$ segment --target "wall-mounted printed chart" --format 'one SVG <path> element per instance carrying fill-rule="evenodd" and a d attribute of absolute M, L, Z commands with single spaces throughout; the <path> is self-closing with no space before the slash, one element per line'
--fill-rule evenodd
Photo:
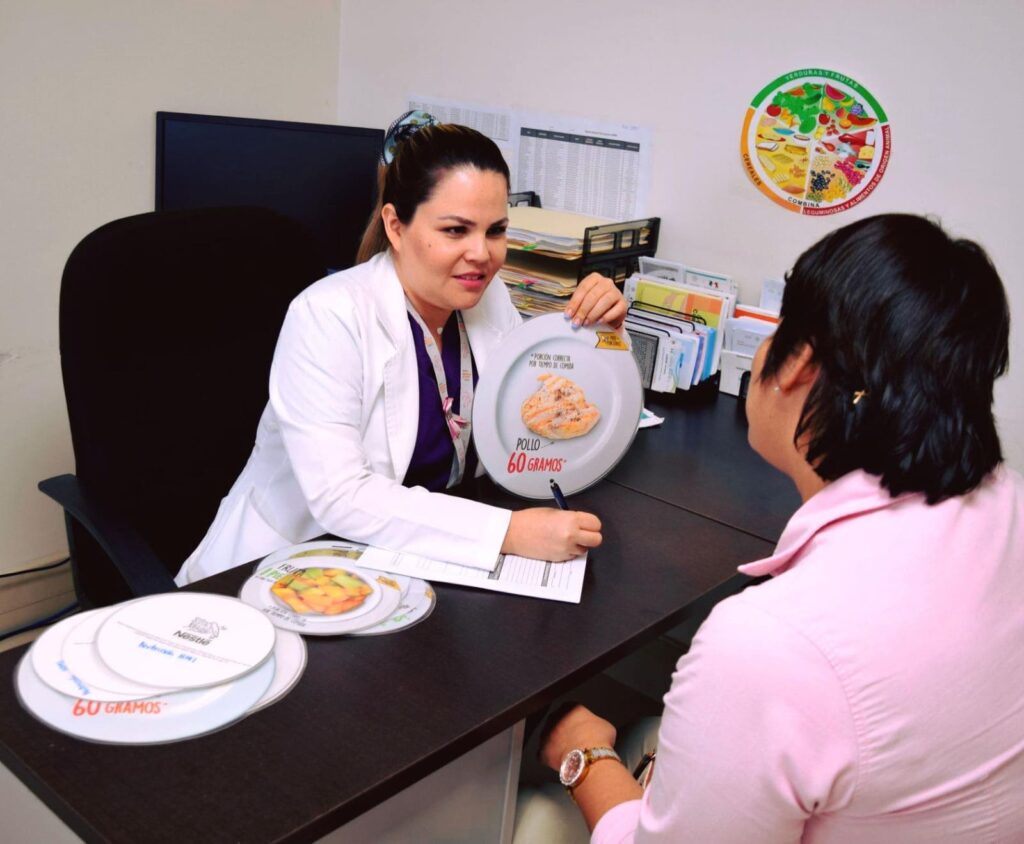
<path fill-rule="evenodd" d="M 855 80 L 829 69 L 809 68 L 790 72 L 772 81 L 757 93 L 746 112 L 741 141 L 741 155 L 747 174 L 762 193 L 787 210 L 811 216 L 831 215 L 852 207 L 867 198 L 882 178 L 891 153 L 890 126 L 885 112 L 872 94 Z"/>

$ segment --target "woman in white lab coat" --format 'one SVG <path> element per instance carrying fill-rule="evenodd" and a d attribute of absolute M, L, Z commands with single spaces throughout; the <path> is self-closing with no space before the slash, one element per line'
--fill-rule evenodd
<path fill-rule="evenodd" d="M 179 586 L 326 533 L 378 546 L 490 570 L 502 551 L 559 562 L 601 543 L 601 524 L 594 514 L 537 507 L 514 512 L 440 492 L 482 472 L 474 454 L 470 426 L 473 386 L 490 353 L 521 320 L 501 282 L 492 282 L 505 257 L 509 176 L 506 163 L 492 141 L 468 127 L 438 124 L 421 112 L 411 112 L 392 125 L 385 140 L 379 201 L 354 267 L 313 284 L 292 302 L 282 328 L 270 374 L 269 401 L 260 421 L 252 456 L 220 507 L 210 530 L 176 576 Z M 567 306 L 566 317 L 581 325 L 601 321 L 618 328 L 625 316 L 625 301 L 610 280 L 594 274 L 583 281 Z"/>

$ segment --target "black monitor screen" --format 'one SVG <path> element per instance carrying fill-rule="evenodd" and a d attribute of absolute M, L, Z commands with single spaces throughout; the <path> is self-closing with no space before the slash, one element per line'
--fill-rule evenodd
<path fill-rule="evenodd" d="M 164 210 L 237 205 L 262 206 L 278 211 L 306 225 L 320 241 L 327 266 L 333 270 L 352 266 L 356 251 L 375 199 L 377 165 L 384 133 L 376 129 L 163 112 L 158 112 L 156 152 L 156 210 Z"/>

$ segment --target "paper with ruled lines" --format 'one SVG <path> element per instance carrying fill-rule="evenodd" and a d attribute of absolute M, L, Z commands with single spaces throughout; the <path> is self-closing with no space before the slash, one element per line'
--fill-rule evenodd
<path fill-rule="evenodd" d="M 587 558 L 586 553 L 567 562 L 555 563 L 508 554 L 501 555 L 493 571 L 455 564 L 405 553 L 399 553 L 368 546 L 358 561 L 359 566 L 388 572 L 397 573 L 430 581 L 448 583 L 513 594 L 574 603 L 580 603 Z"/>

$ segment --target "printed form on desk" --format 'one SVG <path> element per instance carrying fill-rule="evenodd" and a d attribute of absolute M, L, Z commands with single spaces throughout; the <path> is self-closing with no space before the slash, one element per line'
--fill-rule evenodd
<path fill-rule="evenodd" d="M 490 571 L 368 546 L 359 559 L 357 566 L 415 577 L 430 581 L 442 582 L 519 595 L 580 604 L 587 557 L 586 553 L 566 562 L 556 563 L 508 554 L 500 555 L 494 570 Z"/>

